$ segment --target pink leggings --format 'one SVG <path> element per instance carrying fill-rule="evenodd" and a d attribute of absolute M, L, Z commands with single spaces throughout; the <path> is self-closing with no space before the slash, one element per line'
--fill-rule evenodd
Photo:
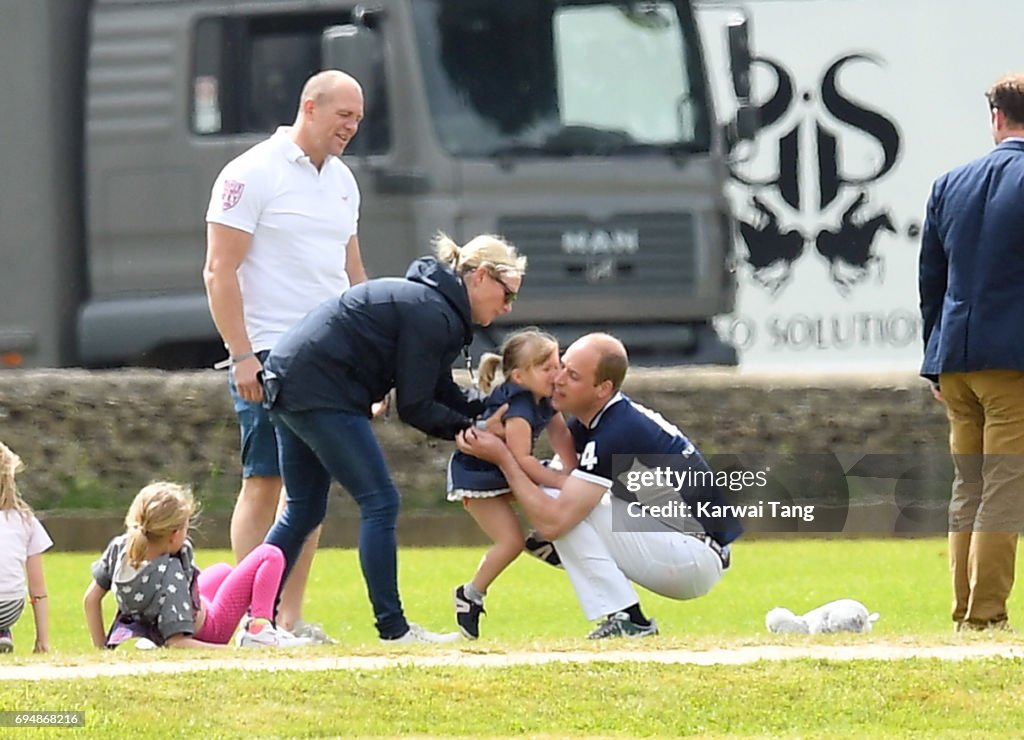
<path fill-rule="evenodd" d="M 250 610 L 252 616 L 273 620 L 275 601 L 280 585 L 285 563 L 282 551 L 276 546 L 263 543 L 251 552 L 234 568 L 225 563 L 218 563 L 202 570 L 198 578 L 198 586 L 206 614 L 203 626 L 195 635 L 195 639 L 210 643 L 227 644 L 245 613 Z"/>

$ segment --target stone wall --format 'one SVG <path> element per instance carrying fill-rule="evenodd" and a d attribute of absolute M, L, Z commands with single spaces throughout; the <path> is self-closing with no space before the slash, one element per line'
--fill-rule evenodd
<path fill-rule="evenodd" d="M 239 483 L 238 434 L 223 372 L 114 371 L 11 371 L 0 373 L 0 438 L 22 456 L 28 469 L 18 477 L 23 495 L 38 511 L 100 509 L 122 514 L 140 486 L 153 479 L 167 478 L 192 484 L 209 514 L 229 512 Z M 933 400 L 924 382 L 911 375 L 857 376 L 762 376 L 727 370 L 676 369 L 662 370 L 632 369 L 625 390 L 681 427 L 707 453 L 925 452 L 943 449 L 948 431 L 941 405 Z M 404 499 L 405 511 L 454 506 L 444 503 L 444 466 L 454 445 L 427 437 L 393 419 L 377 421 L 378 433 Z M 340 515 L 351 515 L 353 507 L 345 495 L 332 500 L 332 510 Z"/>

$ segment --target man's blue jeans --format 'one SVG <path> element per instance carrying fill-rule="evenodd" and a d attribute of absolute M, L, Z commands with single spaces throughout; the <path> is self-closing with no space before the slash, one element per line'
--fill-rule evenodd
<path fill-rule="evenodd" d="M 281 472 L 287 495 L 285 509 L 264 540 L 281 548 L 286 558 L 285 578 L 298 557 L 306 538 L 325 518 L 331 478 L 335 479 L 349 492 L 360 508 L 359 559 L 375 616 L 377 630 L 382 638 L 401 637 L 408 629 L 398 591 L 396 525 L 401 501 L 368 418 L 330 408 L 297 412 L 273 410 L 271 417 L 278 431 Z"/>

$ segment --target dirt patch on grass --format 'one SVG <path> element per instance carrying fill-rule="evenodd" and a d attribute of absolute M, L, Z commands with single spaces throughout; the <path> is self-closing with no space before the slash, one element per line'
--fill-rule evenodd
<path fill-rule="evenodd" d="M 647 662 L 696 665 L 737 665 L 765 661 L 808 659 L 841 661 L 854 660 L 888 660 L 925 659 L 958 660 L 989 658 L 1024 659 L 1024 645 L 988 644 L 914 646 L 878 643 L 862 645 L 752 646 L 702 650 L 621 650 L 480 653 L 448 649 L 427 653 L 418 648 L 416 654 L 391 652 L 380 655 L 348 656 L 316 656 L 313 650 L 293 650 L 285 654 L 268 654 L 266 650 L 241 652 L 229 657 L 209 657 L 180 660 L 166 659 L 140 661 L 134 658 L 130 661 L 65 664 L 31 662 L 17 665 L 0 666 L 0 681 L 21 680 L 63 680 L 148 674 L 240 669 L 252 671 L 327 671 L 378 670 L 403 666 L 430 667 L 457 665 L 467 667 L 496 667 L 558 663 L 619 662 Z"/>

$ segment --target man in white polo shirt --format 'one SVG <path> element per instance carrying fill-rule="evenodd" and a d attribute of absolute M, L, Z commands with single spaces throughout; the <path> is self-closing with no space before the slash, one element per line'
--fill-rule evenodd
<path fill-rule="evenodd" d="M 262 404 L 262 388 L 258 378 L 263 360 L 278 338 L 316 306 L 366 279 L 357 234 L 360 194 L 354 176 L 340 158 L 363 118 L 363 93 L 357 81 L 342 71 L 330 70 L 313 75 L 304 85 L 294 125 L 285 126 L 226 165 L 213 186 L 207 214 L 207 253 L 204 276 L 211 314 L 230 355 L 229 385 L 241 429 L 242 485 L 231 520 L 231 543 L 238 561 L 262 542 L 274 519 L 283 495 L 274 429 Z M 318 626 L 301 622 L 302 599 L 320 532 L 319 527 L 310 537 L 283 590 L 278 615 L 278 626 L 321 641 L 329 640 Z"/>

